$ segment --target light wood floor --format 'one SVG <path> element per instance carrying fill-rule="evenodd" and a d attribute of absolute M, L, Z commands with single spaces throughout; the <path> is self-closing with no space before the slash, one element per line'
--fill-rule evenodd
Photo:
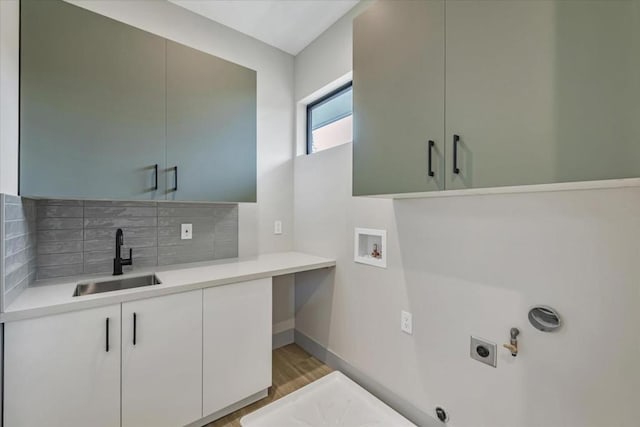
<path fill-rule="evenodd" d="M 268 396 L 263 399 L 237 411 L 212 423 L 205 427 L 240 427 L 240 419 L 244 416 L 326 375 L 332 371 L 329 367 L 307 353 L 295 344 L 291 344 L 277 349 L 273 353 L 273 366 L 272 370 L 273 380 Z"/>

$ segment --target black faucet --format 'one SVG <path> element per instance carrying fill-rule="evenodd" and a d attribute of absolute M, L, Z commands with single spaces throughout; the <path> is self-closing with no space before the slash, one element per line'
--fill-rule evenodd
<path fill-rule="evenodd" d="M 129 249 L 129 258 L 125 259 L 121 258 L 121 247 L 123 244 L 123 231 L 119 228 L 116 232 L 116 242 L 115 251 L 114 266 L 113 275 L 123 275 L 122 265 L 132 265 L 132 248 Z"/>

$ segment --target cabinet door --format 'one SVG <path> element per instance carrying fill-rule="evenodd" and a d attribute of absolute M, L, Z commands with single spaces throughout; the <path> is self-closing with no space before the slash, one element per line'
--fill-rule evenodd
<path fill-rule="evenodd" d="M 4 426 L 15 427 L 49 426 L 54 427 L 120 427 L 120 304 L 94 309 L 7 323 L 5 325 L 4 356 Z"/>
<path fill-rule="evenodd" d="M 353 153 L 353 195 L 368 195 L 419 192 L 443 189 L 444 175 L 444 1 L 410 1 L 378 1 L 354 20 L 353 41 L 354 45 L 353 64 L 354 134 Z M 429 140 L 435 141 L 431 151 L 433 177 L 429 173 Z"/>
<path fill-rule="evenodd" d="M 168 198 L 172 200 L 238 202 L 256 202 L 256 72 L 216 57 L 167 40 L 167 178 Z"/>
<path fill-rule="evenodd" d="M 640 129 L 637 124 L 640 101 L 638 84 L 640 48 L 637 26 L 640 22 L 638 1 L 542 1 L 460 0 L 446 2 L 446 67 L 447 189 L 473 188 L 634 177 L 640 176 Z M 453 135 L 459 135 L 458 155 L 459 175 L 453 172 Z"/>
<path fill-rule="evenodd" d="M 154 164 L 164 170 L 165 148 L 165 40 L 158 37 L 62 1 L 45 1 L 27 0 L 21 2 L 21 52 L 20 193 L 25 196 L 80 198 L 152 199 L 158 197 L 164 198 L 164 181 L 160 178 L 158 191 L 154 191 L 156 178 Z"/>
<path fill-rule="evenodd" d="M 122 305 L 123 332 L 122 371 L 122 427 L 138 427 L 142 426 L 165 427 L 173 427 L 186 425 L 202 417 L 202 290 L 197 290 L 178 294 L 124 303 Z"/>
<path fill-rule="evenodd" d="M 270 278 L 204 289 L 203 314 L 204 339 L 203 344 L 203 414 L 207 416 L 271 386 L 272 304 L 272 283 Z"/>

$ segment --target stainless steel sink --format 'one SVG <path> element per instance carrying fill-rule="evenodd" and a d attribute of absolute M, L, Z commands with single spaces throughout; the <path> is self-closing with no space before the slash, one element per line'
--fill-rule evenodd
<path fill-rule="evenodd" d="M 154 273 L 153 275 L 148 275 L 132 277 L 127 278 L 95 282 L 81 283 L 76 286 L 73 296 L 74 297 L 121 290 L 161 284 L 161 282 Z"/>

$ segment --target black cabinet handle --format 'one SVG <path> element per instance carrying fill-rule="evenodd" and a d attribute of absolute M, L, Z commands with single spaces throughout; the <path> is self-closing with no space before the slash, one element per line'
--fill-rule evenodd
<path fill-rule="evenodd" d="M 435 175 L 435 174 L 432 168 L 432 153 L 435 143 L 433 140 L 429 140 L 428 143 L 428 175 L 432 177 Z"/>
<path fill-rule="evenodd" d="M 458 166 L 458 146 L 460 138 L 460 136 L 454 133 L 453 138 L 453 171 L 455 174 L 459 174 L 460 170 Z"/>
<path fill-rule="evenodd" d="M 170 191 L 174 192 L 178 190 L 178 168 L 179 167 L 175 166 L 172 168 L 174 169 L 175 177 L 175 183 L 174 188 Z"/>
<path fill-rule="evenodd" d="M 158 189 L 158 164 L 155 164 L 154 167 L 154 191 L 157 191 Z"/>
<path fill-rule="evenodd" d="M 109 352 L 109 319 L 107 316 L 106 321 L 106 352 Z"/>
<path fill-rule="evenodd" d="M 136 345 L 137 331 L 137 316 L 135 312 L 133 314 L 133 343 L 134 347 Z"/>

